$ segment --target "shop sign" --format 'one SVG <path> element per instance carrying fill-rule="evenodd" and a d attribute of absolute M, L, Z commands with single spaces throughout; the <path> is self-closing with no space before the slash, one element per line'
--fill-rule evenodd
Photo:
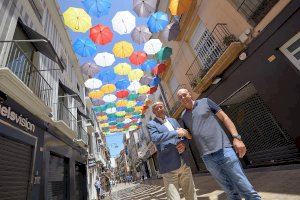
<path fill-rule="evenodd" d="M 89 159 L 88 162 L 88 167 L 91 167 L 96 166 L 96 162 L 95 159 Z"/>
<path fill-rule="evenodd" d="M 29 131 L 34 133 L 35 131 L 35 125 L 28 121 L 28 118 L 23 117 L 22 114 L 18 114 L 11 109 L 12 108 L 4 105 L 2 105 L 0 103 L 0 115 L 5 118 L 6 118 L 14 123 L 15 123 Z"/>

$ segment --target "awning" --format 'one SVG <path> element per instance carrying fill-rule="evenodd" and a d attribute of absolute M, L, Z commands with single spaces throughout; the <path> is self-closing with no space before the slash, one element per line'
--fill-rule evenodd
<path fill-rule="evenodd" d="M 49 40 L 45 37 L 32 29 L 24 24 L 23 22 L 19 20 L 19 23 L 24 31 L 25 31 L 27 35 L 30 39 L 27 42 L 31 42 L 38 51 L 50 59 L 57 63 L 62 71 L 63 71 L 65 67 L 61 60 L 57 54 L 54 48 Z M 20 40 L 19 42 L 26 42 L 27 41 L 23 40 Z M 17 43 L 18 41 L 17 39 L 16 41 Z"/>
<path fill-rule="evenodd" d="M 88 120 L 88 122 L 89 120 L 94 127 L 94 124 L 90 117 L 88 116 L 78 109 L 77 108 L 77 113 Z"/>
<path fill-rule="evenodd" d="M 60 81 L 59 80 L 59 85 L 67 94 L 72 95 L 73 99 L 74 98 L 84 106 L 84 104 L 78 93 L 73 90 L 67 86 L 65 85 Z"/>

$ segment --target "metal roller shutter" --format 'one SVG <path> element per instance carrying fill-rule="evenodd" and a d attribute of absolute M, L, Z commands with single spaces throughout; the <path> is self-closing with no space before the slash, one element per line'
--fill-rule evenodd
<path fill-rule="evenodd" d="M 33 150 L 32 146 L 28 145 L 8 139 L 4 137 L 0 136 L 0 196 L 1 200 L 20 200 L 27 199 L 28 187 L 29 187 L 31 170 L 32 154 L 32 150 Z"/>
<path fill-rule="evenodd" d="M 67 163 L 65 159 L 51 154 L 50 156 L 49 167 L 48 182 L 47 195 L 47 199 L 50 200 L 63 200 L 67 199 L 67 172 Z"/>

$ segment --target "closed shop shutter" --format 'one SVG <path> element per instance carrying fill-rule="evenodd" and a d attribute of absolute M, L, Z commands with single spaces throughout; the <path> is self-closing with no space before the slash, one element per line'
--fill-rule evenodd
<path fill-rule="evenodd" d="M 48 181 L 47 196 L 47 200 L 63 200 L 67 199 L 67 188 L 68 172 L 67 174 L 68 165 L 67 161 L 64 158 L 57 156 L 50 154 Z"/>
<path fill-rule="evenodd" d="M 33 147 L 29 145 L 25 144 L 0 136 L 0 196 L 1 200 L 20 200 L 27 199 L 28 187 L 29 187 L 31 170 L 32 154 Z"/>
<path fill-rule="evenodd" d="M 86 189 L 85 191 L 86 184 L 85 167 L 85 165 L 78 163 L 76 163 L 75 168 L 75 199 L 78 200 L 82 200 L 86 199 L 85 197 Z"/>

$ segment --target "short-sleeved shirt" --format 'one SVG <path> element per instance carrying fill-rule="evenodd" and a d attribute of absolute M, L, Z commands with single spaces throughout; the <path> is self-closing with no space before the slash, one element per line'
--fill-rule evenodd
<path fill-rule="evenodd" d="M 217 151 L 223 148 L 230 147 L 232 146 L 225 132 L 221 126 L 216 118 L 215 114 L 221 110 L 221 109 L 216 103 L 211 100 L 207 98 L 205 98 L 195 101 L 192 111 L 187 109 L 182 113 L 182 120 L 186 129 L 187 127 L 192 134 L 195 141 L 198 149 L 201 155 L 206 155 Z"/>

